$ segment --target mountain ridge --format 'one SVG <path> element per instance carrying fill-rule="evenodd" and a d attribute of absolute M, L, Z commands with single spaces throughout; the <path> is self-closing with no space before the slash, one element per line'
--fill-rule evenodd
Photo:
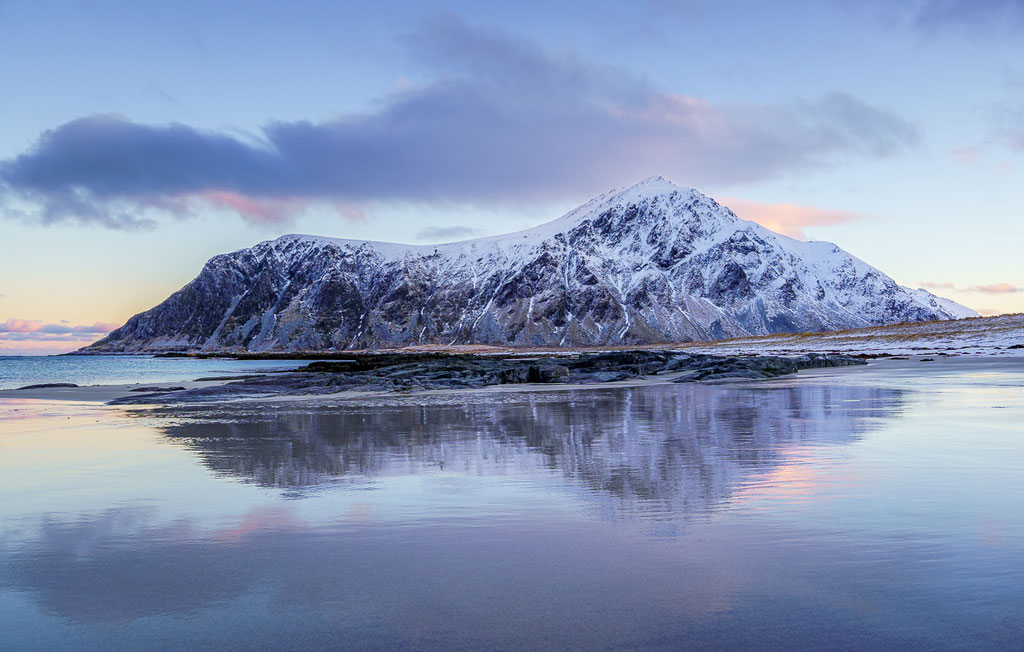
<path fill-rule="evenodd" d="M 904 288 L 883 273 L 831 243 L 798 241 L 741 218 L 697 190 L 677 186 L 660 177 L 651 177 L 633 186 L 604 193 L 553 221 L 513 233 L 440 244 L 415 245 L 290 234 L 210 259 L 195 279 L 156 307 L 137 316 L 82 352 L 332 350 L 426 344 L 480 344 L 572 346 L 676 342 L 773 333 L 854 328 L 900 322 L 975 316 L 973 311 L 921 289 Z"/>

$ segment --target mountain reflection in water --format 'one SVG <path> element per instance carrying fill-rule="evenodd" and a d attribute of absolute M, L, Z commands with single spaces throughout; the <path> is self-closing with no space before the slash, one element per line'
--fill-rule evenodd
<path fill-rule="evenodd" d="M 479 475 L 524 476 L 555 473 L 596 494 L 612 496 L 626 512 L 667 516 L 707 511 L 727 500 L 735 488 L 751 475 L 767 473 L 786 462 L 785 452 L 795 446 L 848 443 L 903 408 L 902 390 L 856 386 L 764 386 L 664 385 L 629 389 L 507 394 L 501 398 L 467 395 L 464 402 L 413 403 L 395 399 L 380 405 L 354 405 L 310 410 L 302 407 L 225 408 L 211 414 L 202 409 L 166 411 L 176 417 L 173 423 L 159 427 L 168 439 L 189 449 L 213 471 L 264 486 L 303 489 L 339 482 L 357 483 L 379 477 L 443 470 Z"/>
<path fill-rule="evenodd" d="M 0 648 L 215 649 L 538 649 L 833 648 L 1014 648 L 1024 639 L 1024 517 L 1019 500 L 1024 474 L 1024 368 L 991 368 L 987 375 L 930 366 L 895 376 L 876 371 L 754 384 L 666 385 L 532 392 L 487 392 L 387 398 L 372 405 L 276 403 L 140 410 L 106 418 L 54 415 L 35 424 L 15 423 L 1 441 L 11 500 L 0 501 Z"/>

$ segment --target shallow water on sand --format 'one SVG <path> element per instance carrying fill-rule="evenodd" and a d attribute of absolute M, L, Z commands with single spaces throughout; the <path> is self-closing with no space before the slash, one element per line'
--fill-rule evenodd
<path fill-rule="evenodd" d="M 0 406 L 0 647 L 304 647 L 531 648 L 828 647 L 1020 648 L 1024 635 L 1024 362 L 959 361 L 818 371 L 773 382 L 395 397 L 375 405 L 294 403 L 146 411 L 27 401 Z"/>

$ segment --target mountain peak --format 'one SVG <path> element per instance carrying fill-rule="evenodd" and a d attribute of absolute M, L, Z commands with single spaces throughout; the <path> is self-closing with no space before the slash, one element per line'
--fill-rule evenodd
<path fill-rule="evenodd" d="M 623 189 L 619 194 L 623 194 L 633 192 L 641 193 L 645 195 L 655 195 L 668 194 L 674 192 L 686 193 L 689 192 L 696 192 L 693 188 L 685 187 L 675 184 L 659 175 L 655 175 L 646 178 L 639 182 Z"/>
<path fill-rule="evenodd" d="M 595 205 L 638 204 L 653 198 L 668 197 L 674 195 L 685 200 L 691 198 L 699 200 L 706 199 L 705 195 L 692 188 L 675 184 L 661 176 L 656 175 L 644 179 L 637 183 L 627 187 L 612 191 L 594 199 L 583 207 L 591 207 Z"/>
<path fill-rule="evenodd" d="M 411 344 L 495 344 L 529 346 L 585 346 L 718 339 L 758 334 L 846 329 L 891 323 L 955 318 L 974 314 L 966 308 L 905 287 L 832 244 L 798 242 L 742 220 L 707 196 L 654 175 L 630 187 L 605 193 L 552 222 L 520 232 L 448 244 L 421 246 L 292 235 L 213 259 L 191 283 L 152 310 L 137 315 L 89 351 L 124 352 L 246 350 L 314 350 L 403 346 Z"/>
<path fill-rule="evenodd" d="M 657 175 L 653 175 L 644 179 L 637 184 L 633 185 L 644 185 L 660 183 L 670 183 L 663 176 Z"/>

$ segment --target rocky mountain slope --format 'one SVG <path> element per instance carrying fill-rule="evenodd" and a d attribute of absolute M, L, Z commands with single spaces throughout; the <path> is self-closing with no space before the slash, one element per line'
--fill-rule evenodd
<path fill-rule="evenodd" d="M 708 340 L 760 334 L 846 329 L 902 322 L 951 319 L 977 315 L 973 311 L 922 290 L 910 290 L 829 242 L 800 242 L 738 218 L 731 211 L 695 190 L 654 177 L 629 188 L 604 194 L 552 222 L 518 233 L 439 245 L 419 246 L 290 235 L 210 259 L 197 278 L 156 307 L 137 316 L 82 352 L 116 352 L 355 349 L 419 344 L 604 345 Z"/>

